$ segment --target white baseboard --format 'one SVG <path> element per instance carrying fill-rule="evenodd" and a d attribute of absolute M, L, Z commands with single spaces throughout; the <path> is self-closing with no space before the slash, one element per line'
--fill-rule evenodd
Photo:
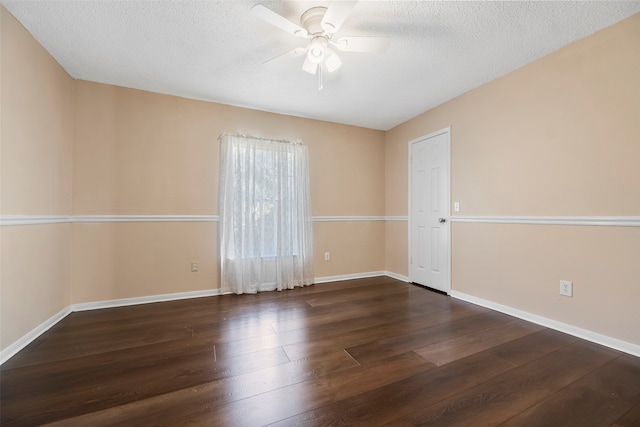
<path fill-rule="evenodd" d="M 470 295 L 460 292 L 452 290 L 449 295 L 455 298 L 491 309 L 500 312 L 534 323 L 580 338 L 640 357 L 640 345 L 634 344 L 584 329 L 530 313 L 517 309 Z"/>
<path fill-rule="evenodd" d="M 409 277 L 388 271 L 384 271 L 384 275 L 404 282 L 409 283 L 410 281 Z"/>
<path fill-rule="evenodd" d="M 75 312 L 107 308 L 121 307 L 125 306 L 177 300 L 204 297 L 220 295 L 221 293 L 219 289 L 212 289 L 208 290 L 194 291 L 177 293 L 163 294 L 148 296 L 119 299 L 74 304 L 70 306 L 71 312 Z"/>
<path fill-rule="evenodd" d="M 384 271 L 374 271 L 372 272 L 367 272 L 342 275 L 333 276 L 317 277 L 313 280 L 315 284 L 325 283 L 337 281 L 342 281 L 355 279 L 375 277 L 382 276 L 386 275 Z"/>
<path fill-rule="evenodd" d="M 45 321 L 28 333 L 16 341 L 0 352 L 0 365 L 5 362 L 45 332 L 52 327 L 69 314 L 71 313 L 71 306 L 68 306 Z"/>

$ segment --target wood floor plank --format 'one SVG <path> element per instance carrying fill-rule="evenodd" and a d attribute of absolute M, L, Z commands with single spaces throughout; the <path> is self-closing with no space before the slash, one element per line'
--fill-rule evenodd
<path fill-rule="evenodd" d="M 544 329 L 543 327 L 520 320 L 514 320 L 506 324 L 484 329 L 468 334 L 415 349 L 414 351 L 429 361 L 439 366 L 470 355 L 496 346 L 512 340 L 518 338 L 525 336 L 537 331 Z"/>
<path fill-rule="evenodd" d="M 395 426 L 418 425 L 443 426 L 463 425 L 496 426 L 541 401 L 549 395 L 556 392 L 593 371 L 598 365 L 588 363 L 572 355 L 570 351 L 556 351 L 505 373 L 435 404 L 420 410 L 391 424 Z"/>
<path fill-rule="evenodd" d="M 141 314 L 134 315 L 136 307 L 121 307 L 113 309 L 96 310 L 90 317 L 85 312 L 73 313 L 65 318 L 21 352 L 21 357 L 14 358 L 6 363 L 6 367 L 26 366 L 48 361 L 64 359 L 162 342 L 166 342 L 194 335 L 195 326 L 204 319 L 210 322 L 215 318 L 227 320 L 229 313 L 221 313 L 211 308 L 211 301 L 218 297 L 191 299 L 192 308 L 186 300 L 181 300 L 179 305 L 174 301 L 163 303 L 140 305 Z M 236 314 L 233 320 L 226 322 L 227 331 L 236 330 L 235 326 L 228 327 L 230 323 L 239 323 L 248 317 L 255 318 L 257 312 L 263 313 L 271 311 L 276 312 L 278 304 L 262 304 L 261 310 L 250 314 L 244 313 L 250 309 L 242 307 L 243 314 Z M 77 319 L 91 318 L 90 323 L 77 325 Z M 230 300 L 229 305 L 234 308 L 239 306 Z M 304 301 L 298 301 L 295 305 L 305 305 Z"/>
<path fill-rule="evenodd" d="M 383 426 L 404 415 L 409 414 L 427 405 L 438 402 L 464 389 L 483 382 L 515 367 L 511 364 L 486 352 L 458 360 L 442 368 L 430 370 L 348 398 L 335 401 L 323 406 L 274 423 L 273 426 L 324 426 L 333 425 L 366 426 Z"/>
<path fill-rule="evenodd" d="M 489 350 L 493 354 L 517 366 L 520 366 L 554 351 L 558 351 L 579 341 L 576 337 L 557 331 L 548 329 L 544 329 L 540 331 L 495 347 Z"/>
<path fill-rule="evenodd" d="M 266 368 L 209 382 L 199 385 L 152 397 L 67 419 L 50 425 L 106 427 L 122 425 L 174 426 L 188 418 L 194 423 L 199 419 L 205 425 L 217 425 L 212 422 L 217 420 L 215 408 L 228 403 L 241 400 L 292 385 L 339 373 L 358 366 L 345 352 L 336 352 L 319 358 L 310 358 L 273 366 Z"/>
<path fill-rule="evenodd" d="M 640 361 L 632 361 L 623 357 L 618 357 L 608 363 L 513 417 L 500 425 L 507 426 L 540 425 L 568 426 L 572 425 L 585 427 L 610 425 L 630 410 L 640 398 Z"/>
<path fill-rule="evenodd" d="M 386 277 L 375 277 L 251 295 L 226 295 L 71 313 L 0 367 L 0 425 L 5 426 L 88 426 L 139 425 L 160 426 L 363 425 L 499 425 L 572 425 L 573 421 L 595 426 L 640 426 L 640 359 L 417 286 Z"/>
<path fill-rule="evenodd" d="M 621 417 L 612 424 L 611 427 L 638 427 L 640 424 L 640 404 L 636 404 L 632 409 L 628 411 Z"/>
<path fill-rule="evenodd" d="M 320 406 L 338 397 L 345 397 L 356 394 L 369 387 L 374 387 L 397 378 L 404 378 L 434 367 L 413 353 L 392 358 L 372 368 L 353 367 L 340 372 L 321 373 L 317 372 L 312 379 L 276 387 L 272 390 L 253 394 L 249 397 L 220 405 L 213 395 L 217 387 L 212 383 L 188 390 L 177 392 L 178 400 L 174 395 L 169 399 L 163 396 L 140 403 L 141 407 L 134 408 L 132 404 L 124 410 L 128 411 L 124 416 L 113 410 L 69 420 L 59 425 L 83 426 L 90 422 L 92 426 L 114 425 L 114 421 L 130 421 L 138 419 L 132 414 L 142 412 L 141 420 L 147 419 L 145 413 L 160 410 L 162 417 L 154 416 L 154 426 L 173 426 L 192 425 L 259 426 L 266 425 L 280 419 L 284 414 L 293 415 L 305 409 Z M 292 362 L 293 367 L 302 362 Z M 174 404 L 170 409 L 162 408 Z"/>
<path fill-rule="evenodd" d="M 356 346 L 347 347 L 347 351 L 360 363 L 365 364 L 378 360 L 380 354 L 399 354 L 409 351 L 413 351 L 426 345 L 432 345 L 451 339 L 456 336 L 479 331 L 513 321 L 512 317 L 497 312 L 483 312 L 479 314 L 474 310 L 467 307 L 462 307 L 456 310 L 443 313 L 437 312 L 427 318 L 421 319 L 421 322 L 396 333 L 384 334 L 377 334 L 378 341 L 374 342 L 370 341 Z M 369 352 L 369 346 L 380 346 L 379 352 Z M 284 348 L 290 358 L 289 348 Z"/>
<path fill-rule="evenodd" d="M 406 294 L 408 290 L 404 287 L 394 286 L 383 286 L 385 287 L 367 288 L 357 288 L 353 289 L 348 292 L 341 291 L 328 293 L 318 294 L 312 298 L 306 299 L 307 304 L 313 307 L 317 307 L 325 305 L 332 305 L 352 301 L 356 301 L 364 299 L 369 300 L 381 296 L 388 296 L 397 293 Z"/>
<path fill-rule="evenodd" d="M 377 388 L 389 383 L 409 377 L 434 368 L 434 366 L 413 353 L 393 357 L 371 366 L 354 368 L 344 372 L 319 377 L 314 380 L 296 384 L 219 407 L 215 414 L 206 413 L 194 414 L 189 414 L 185 420 L 185 425 L 197 424 L 206 425 L 263 426 L 298 414 L 308 409 L 320 407 L 334 400 L 341 400 L 362 393 L 371 388 Z"/>
<path fill-rule="evenodd" d="M 338 303 L 328 306 L 309 307 L 304 316 L 291 316 L 285 313 L 272 323 L 273 328 L 279 332 L 300 328 L 308 328 L 327 323 L 352 319 L 365 316 L 374 316 L 381 313 L 406 311 L 424 313 L 447 310 L 435 301 L 429 299 L 413 297 L 410 292 L 396 293 L 380 298 L 369 300 L 360 300 Z"/>
<path fill-rule="evenodd" d="M 169 392 L 252 371 L 265 367 L 289 362 L 281 348 L 266 350 L 250 355 L 216 361 L 212 350 L 169 356 L 159 352 L 142 354 L 136 353 L 136 357 L 128 357 L 123 354 L 107 354 L 108 362 L 99 363 L 92 357 L 44 366 L 36 372 L 21 368 L 1 372 L 3 387 L 9 387 L 13 393 L 2 396 L 2 425 L 35 425 L 44 420 L 65 418 L 74 414 L 90 412 Z M 105 355 L 99 355 L 104 362 Z"/>
<path fill-rule="evenodd" d="M 193 325 L 179 325 L 175 327 L 171 326 L 167 327 L 142 330 L 122 331 L 126 328 L 116 328 L 119 330 L 97 332 L 93 335 L 88 334 L 81 336 L 57 336 L 53 335 L 47 339 L 51 344 L 45 342 L 35 351 L 28 353 L 17 363 L 8 363 L 7 368 L 23 367 L 58 360 L 65 360 L 107 352 L 138 347 L 150 344 L 167 343 L 182 339 L 189 338 L 193 335 Z"/>
<path fill-rule="evenodd" d="M 378 316 L 372 319 L 367 319 L 368 322 L 372 322 L 370 326 L 362 328 L 353 329 L 349 326 L 351 322 L 347 322 L 344 330 L 316 339 L 290 344 L 283 347 L 288 356 L 292 360 L 313 356 L 328 351 L 348 348 L 387 338 L 402 336 L 416 330 L 424 329 L 424 325 L 434 321 L 444 323 L 449 315 L 440 315 L 438 311 L 431 314 L 399 313 L 390 321 L 379 322 Z M 397 351 L 392 354 L 401 354 L 413 348 Z"/>
<path fill-rule="evenodd" d="M 378 312 L 374 311 L 367 311 L 357 317 L 349 317 L 348 320 L 339 315 L 334 319 L 328 318 L 322 323 L 317 323 L 313 319 L 306 328 L 288 329 L 262 336 L 225 342 L 219 342 L 217 346 L 219 358 L 229 357 L 261 349 L 271 348 L 275 346 L 283 346 L 289 357 L 294 360 L 316 354 L 308 351 L 303 355 L 295 353 L 293 349 L 301 346 L 307 350 L 310 341 L 318 352 L 340 350 L 357 339 L 367 340 L 372 334 L 377 337 L 385 333 L 389 335 L 406 329 L 410 327 L 419 327 L 421 319 L 430 318 L 433 313 L 443 311 L 437 305 L 424 305 L 418 310 L 405 310 L 401 312 L 396 309 L 390 309 Z"/>

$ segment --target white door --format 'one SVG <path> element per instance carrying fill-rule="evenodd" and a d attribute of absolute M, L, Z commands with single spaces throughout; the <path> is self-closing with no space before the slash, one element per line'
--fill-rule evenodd
<path fill-rule="evenodd" d="M 450 289 L 450 182 L 450 129 L 444 129 L 409 142 L 410 148 L 410 195 L 409 208 L 410 280 L 415 283 L 448 293 Z"/>

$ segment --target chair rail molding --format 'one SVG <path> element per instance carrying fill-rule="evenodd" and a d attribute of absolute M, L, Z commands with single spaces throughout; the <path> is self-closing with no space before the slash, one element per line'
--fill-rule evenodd
<path fill-rule="evenodd" d="M 103 223 L 126 222 L 220 222 L 220 215 L 0 215 L 0 226 L 11 226 L 67 223 Z M 337 222 L 360 221 L 406 221 L 408 217 L 404 216 L 312 216 L 312 222 Z"/>
<path fill-rule="evenodd" d="M 615 226 L 640 227 L 640 216 L 451 216 L 451 222 L 470 223 L 488 223 L 511 224 L 555 225 L 592 226 Z"/>

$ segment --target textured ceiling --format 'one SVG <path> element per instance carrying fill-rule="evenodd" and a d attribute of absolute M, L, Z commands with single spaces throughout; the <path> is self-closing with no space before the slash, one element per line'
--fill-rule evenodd
<path fill-rule="evenodd" d="M 297 23 L 301 14 L 312 6 L 329 6 L 329 1 L 73 1 L 28 1 L 0 0 L 4 5 L 74 78 L 352 125 L 387 130 L 433 107 L 640 11 L 640 1 L 502 2 L 359 1 L 337 35 L 390 37 L 392 45 L 384 54 L 339 52 L 343 65 L 337 72 L 324 74 L 324 90 L 318 91 L 317 77 L 301 71 L 303 58 L 281 58 L 267 64 L 263 63 L 298 46 L 305 46 L 306 40 L 293 37 L 248 13 L 257 2 Z"/>

